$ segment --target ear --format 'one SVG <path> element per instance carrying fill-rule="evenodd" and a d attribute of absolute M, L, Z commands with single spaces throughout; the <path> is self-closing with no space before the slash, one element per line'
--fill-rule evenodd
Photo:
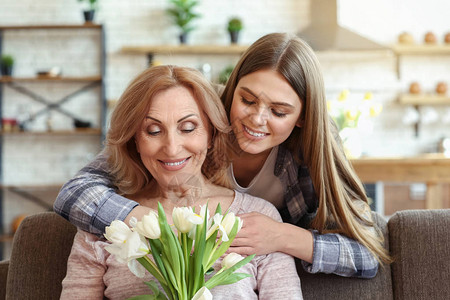
<path fill-rule="evenodd" d="M 296 123 L 295 126 L 299 128 L 302 128 L 304 124 L 304 120 L 299 119 Z"/>

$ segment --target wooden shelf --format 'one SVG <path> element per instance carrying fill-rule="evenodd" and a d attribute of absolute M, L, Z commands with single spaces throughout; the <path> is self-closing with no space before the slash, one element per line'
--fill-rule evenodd
<path fill-rule="evenodd" d="M 170 45 L 130 46 L 126 46 L 121 49 L 121 52 L 127 54 L 190 54 L 194 55 L 201 54 L 223 54 L 238 55 L 243 53 L 249 47 L 246 45 L 235 45 L 229 44 L 231 45 Z"/>
<path fill-rule="evenodd" d="M 427 209 L 440 209 L 444 208 L 442 194 L 442 184 L 446 184 L 450 183 L 450 158 L 442 154 L 433 154 L 423 155 L 416 157 L 405 157 L 375 158 L 371 157 L 367 158 L 352 159 L 351 162 L 356 172 L 363 182 L 370 183 L 379 181 L 386 182 L 423 182 L 427 184 L 427 190 L 425 204 Z"/>
<path fill-rule="evenodd" d="M 31 25 L 26 25 L 4 26 L 0 26 L 0 30 L 22 30 L 27 29 L 25 30 L 36 29 L 36 30 L 43 29 L 45 30 L 50 29 L 80 29 L 97 28 L 101 28 L 102 26 L 101 24 L 97 24 L 89 22 L 87 22 L 83 24 L 59 24 L 51 25 L 53 24 Z"/>
<path fill-rule="evenodd" d="M 450 44 L 415 44 L 409 45 L 397 44 L 393 46 L 393 51 L 398 55 L 443 55 L 450 54 Z"/>
<path fill-rule="evenodd" d="M 85 129 L 64 130 L 44 131 L 14 131 L 8 132 L 0 131 L 1 136 L 2 135 L 9 136 L 16 135 L 21 136 L 19 135 L 28 136 L 44 135 L 47 136 L 58 136 L 79 135 L 101 135 L 101 130 L 96 128 L 87 128 Z"/>
<path fill-rule="evenodd" d="M 59 76 L 55 77 L 46 76 L 26 77 L 17 77 L 4 76 L 0 77 L 0 82 L 5 82 L 3 83 L 12 82 L 36 82 L 49 81 L 70 82 L 92 82 L 101 81 L 102 77 L 101 76 L 67 77 L 63 77 Z"/>
<path fill-rule="evenodd" d="M 446 95 L 432 94 L 402 94 L 399 98 L 399 103 L 407 105 L 450 105 L 450 97 Z"/>

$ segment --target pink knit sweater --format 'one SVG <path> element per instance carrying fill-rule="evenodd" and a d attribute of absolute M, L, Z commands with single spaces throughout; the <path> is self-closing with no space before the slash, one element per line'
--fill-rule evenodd
<path fill-rule="evenodd" d="M 83 231 L 79 230 L 76 235 L 68 263 L 67 274 L 62 283 L 63 289 L 60 299 L 103 299 L 104 296 L 110 299 L 125 299 L 133 296 L 151 293 L 150 289 L 142 282 L 155 279 L 147 272 L 146 278 L 138 278 L 130 272 L 127 266 L 119 263 L 103 248 L 108 244 L 105 240 Z M 211 290 L 215 300 L 224 299 L 302 299 L 300 281 L 296 271 L 294 260 L 291 256 L 277 252 L 258 256 L 237 271 L 254 275 L 231 285 L 217 286 Z M 231 211 L 237 214 L 256 211 L 281 221 L 279 214 L 275 207 L 267 201 L 249 195 L 236 192 L 235 198 L 230 207 Z"/>

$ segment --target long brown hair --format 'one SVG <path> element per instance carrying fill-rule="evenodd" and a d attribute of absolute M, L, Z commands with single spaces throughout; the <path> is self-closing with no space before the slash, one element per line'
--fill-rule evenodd
<path fill-rule="evenodd" d="M 230 130 L 226 114 L 220 99 L 211 85 L 198 70 L 190 68 L 166 65 L 154 67 L 147 69 L 137 76 L 129 85 L 120 98 L 111 117 L 111 124 L 106 139 L 106 151 L 108 155 L 108 161 L 111 168 L 110 172 L 121 194 L 134 194 L 146 186 L 153 178 L 142 162 L 135 143 L 134 136 L 139 129 L 148 111 L 151 101 L 158 92 L 178 86 L 187 87 L 192 93 L 194 98 L 209 121 L 211 130 L 210 135 L 210 145 L 202 169 L 203 175 L 213 183 L 224 186 L 229 187 L 230 185 L 226 171 L 229 161 L 227 157 L 227 149 L 228 135 Z"/>
<path fill-rule="evenodd" d="M 358 241 L 365 246 L 376 256 L 379 261 L 389 262 L 390 259 L 382 244 L 383 238 L 381 234 L 376 234 L 368 211 L 367 198 L 362 184 L 342 150 L 339 137 L 333 134 L 333 127 L 327 111 L 324 83 L 319 63 L 313 51 L 304 41 L 297 37 L 282 33 L 273 33 L 262 37 L 250 46 L 238 62 L 229 79 L 222 95 L 222 101 L 229 116 L 235 88 L 242 77 L 259 70 L 269 69 L 278 71 L 289 83 L 302 101 L 301 119 L 303 124 L 301 128 L 296 126 L 284 144 L 290 151 L 296 161 L 307 165 L 319 203 L 317 213 L 310 226 L 321 233 L 334 232 L 340 233 Z"/>

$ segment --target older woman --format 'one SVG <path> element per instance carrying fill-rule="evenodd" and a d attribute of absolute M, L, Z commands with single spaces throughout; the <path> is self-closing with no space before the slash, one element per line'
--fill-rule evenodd
<path fill-rule="evenodd" d="M 220 100 L 208 82 L 196 70 L 171 66 L 161 66 L 147 69 L 133 81 L 124 93 L 113 114 L 105 150 L 109 166 L 119 193 L 148 207 L 155 208 L 159 200 L 169 218 L 173 207 L 187 204 L 196 207 L 207 203 L 211 208 L 220 203 L 223 210 L 229 210 L 237 214 L 256 211 L 281 222 L 281 217 L 273 205 L 261 199 L 229 189 L 226 171 L 228 166 L 226 141 L 229 128 L 227 118 Z M 132 296 L 148 293 L 148 288 L 141 279 L 131 274 L 124 265 L 119 264 L 104 248 L 107 244 L 104 239 L 80 230 L 76 236 L 68 264 L 68 271 L 63 283 L 62 299 L 78 298 L 89 299 L 101 299 L 105 296 L 111 299 L 122 299 Z M 254 276 L 230 285 L 214 287 L 211 291 L 215 299 L 302 299 L 299 279 L 297 275 L 293 257 L 279 252 L 257 256 L 240 270 Z M 148 273 L 145 282 L 152 279 Z"/>

